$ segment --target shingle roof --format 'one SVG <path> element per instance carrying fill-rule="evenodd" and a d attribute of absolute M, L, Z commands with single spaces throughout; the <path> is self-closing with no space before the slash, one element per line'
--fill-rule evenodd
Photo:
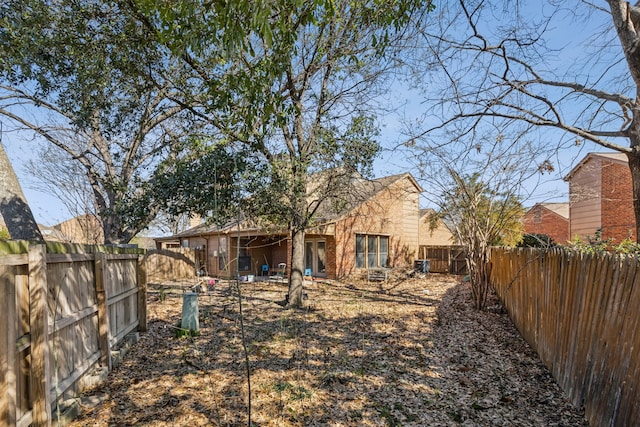
<path fill-rule="evenodd" d="M 422 192 L 422 189 L 410 173 L 399 174 L 373 179 L 367 179 L 356 173 L 330 174 L 325 171 L 311 176 L 309 189 L 308 202 L 315 210 L 316 223 L 330 223 L 340 218 L 381 191 L 399 180 L 407 178 L 411 181 L 418 191 Z M 228 231 L 236 230 L 237 221 L 231 221 L 221 226 L 203 223 L 175 235 L 159 238 L 155 240 L 170 240 Z M 337 185 L 345 189 L 343 193 L 337 192 L 334 197 L 321 200 L 317 206 L 313 206 L 313 191 L 325 189 L 333 185 Z M 261 230 L 258 224 L 250 224 L 241 220 L 241 230 Z"/>

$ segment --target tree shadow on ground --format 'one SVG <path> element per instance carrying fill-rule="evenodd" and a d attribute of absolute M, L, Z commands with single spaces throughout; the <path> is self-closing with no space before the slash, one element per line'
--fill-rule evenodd
<path fill-rule="evenodd" d="M 528 345 L 522 339 L 494 300 L 495 310 L 480 312 L 473 309 L 467 285 L 459 277 L 434 275 L 393 285 L 393 289 L 380 288 L 380 284 L 356 283 L 314 283 L 305 290 L 309 297 L 303 310 L 287 310 L 275 304 L 285 291 L 280 284 L 243 284 L 243 321 L 251 373 L 251 398 L 252 420 L 256 425 L 292 426 L 313 425 L 461 425 L 586 425 L 581 413 L 571 407 Z M 174 330 L 180 319 L 180 301 L 176 296 L 150 304 L 149 331 L 97 392 L 108 394 L 110 403 L 87 411 L 76 425 L 99 418 L 107 425 L 206 425 L 237 426 L 247 424 L 248 392 L 239 307 L 233 290 L 222 285 L 199 298 L 201 334 L 190 338 L 176 338 Z"/>

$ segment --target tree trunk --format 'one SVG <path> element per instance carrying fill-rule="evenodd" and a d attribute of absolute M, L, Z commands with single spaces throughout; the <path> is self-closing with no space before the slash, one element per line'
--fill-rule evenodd
<path fill-rule="evenodd" d="M 44 240 L 20 186 L 16 175 L 7 156 L 1 143 L 0 144 L 0 218 L 4 223 L 12 239 L 43 242 Z"/>
<path fill-rule="evenodd" d="M 294 230 L 292 233 L 292 251 L 290 263 L 289 287 L 288 296 L 288 307 L 297 308 L 302 306 L 303 286 L 304 256 L 304 244 L 305 234 L 304 230 Z"/>
<path fill-rule="evenodd" d="M 627 153 L 628 161 L 631 174 L 634 212 L 635 222 L 635 234 L 634 239 L 637 243 L 640 236 L 640 153 L 637 149 Z M 638 147 L 640 144 L 637 145 L 632 143 L 632 147 Z"/>

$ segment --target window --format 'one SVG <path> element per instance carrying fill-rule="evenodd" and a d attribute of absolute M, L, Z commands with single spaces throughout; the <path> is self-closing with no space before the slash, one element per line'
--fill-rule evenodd
<path fill-rule="evenodd" d="M 387 267 L 389 262 L 389 237 L 387 236 L 367 235 L 357 234 L 356 239 L 355 256 L 356 254 L 356 268 L 368 268 Z"/>
<path fill-rule="evenodd" d="M 371 236 L 367 236 L 367 267 L 374 268 L 378 266 L 378 241 L 377 237 Z"/>
<path fill-rule="evenodd" d="M 388 254 L 389 238 L 386 236 L 380 236 L 378 237 L 379 243 L 379 265 L 384 267 L 388 266 Z"/>
<path fill-rule="evenodd" d="M 365 253 L 366 255 L 365 246 L 366 236 L 362 235 L 356 235 L 356 268 L 364 268 L 365 264 Z"/>
<path fill-rule="evenodd" d="M 536 209 L 533 214 L 533 222 L 536 223 L 541 223 L 542 221 L 542 217 L 540 209 Z"/>

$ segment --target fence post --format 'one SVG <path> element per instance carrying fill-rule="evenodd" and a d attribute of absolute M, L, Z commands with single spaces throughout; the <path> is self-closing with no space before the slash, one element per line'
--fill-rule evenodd
<path fill-rule="evenodd" d="M 51 425 L 50 380 L 51 376 L 49 360 L 48 317 L 48 290 L 46 272 L 46 252 L 45 245 L 40 244 L 29 246 L 28 256 L 29 260 L 29 312 L 31 343 L 31 369 L 30 378 L 31 394 L 33 405 L 32 413 L 33 417 L 33 424 L 37 427 Z"/>
<path fill-rule="evenodd" d="M 138 309 L 138 330 L 141 332 L 147 332 L 147 282 L 146 259 L 143 255 L 138 257 L 137 266 L 137 277 L 138 297 L 137 301 Z"/>
<path fill-rule="evenodd" d="M 16 424 L 16 373 L 15 369 L 16 365 L 16 313 L 15 280 L 11 280 L 12 276 L 8 272 L 8 268 L 0 264 L 0 311 L 6 318 L 6 327 L 0 328 L 0 425 L 4 425 L 11 426 Z"/>
<path fill-rule="evenodd" d="M 101 356 L 100 363 L 103 367 L 107 367 L 110 372 L 112 368 L 111 352 L 110 350 L 109 329 L 108 298 L 105 287 L 106 275 L 106 254 L 98 251 L 95 255 L 95 277 L 98 312 L 99 345 Z"/>

